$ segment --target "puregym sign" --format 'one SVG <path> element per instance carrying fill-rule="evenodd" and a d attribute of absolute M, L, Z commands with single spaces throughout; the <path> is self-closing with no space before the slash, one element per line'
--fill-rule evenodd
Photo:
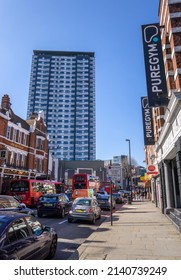
<path fill-rule="evenodd" d="M 143 124 L 144 140 L 144 144 L 147 145 L 153 145 L 155 144 L 154 137 L 153 122 L 152 109 L 149 107 L 148 102 L 148 98 L 146 97 L 141 97 L 142 114 L 143 120 Z"/>
<path fill-rule="evenodd" d="M 146 75 L 147 87 L 147 93 L 149 105 L 149 107 L 155 107 L 166 106 L 168 103 L 168 97 L 166 80 L 164 67 L 162 49 L 160 33 L 160 28 L 159 24 L 152 24 L 148 25 L 142 25 L 142 31 L 143 43 L 144 55 Z"/>

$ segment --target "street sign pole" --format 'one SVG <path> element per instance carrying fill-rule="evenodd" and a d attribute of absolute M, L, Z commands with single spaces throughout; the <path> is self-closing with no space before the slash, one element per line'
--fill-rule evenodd
<path fill-rule="evenodd" d="M 111 182 L 110 190 L 111 200 L 111 210 L 110 208 L 111 214 L 110 212 L 111 216 L 110 214 L 111 218 L 111 227 L 113 225 L 113 221 L 112 212 L 112 207 L 113 209 L 112 204 L 112 180 Z"/>

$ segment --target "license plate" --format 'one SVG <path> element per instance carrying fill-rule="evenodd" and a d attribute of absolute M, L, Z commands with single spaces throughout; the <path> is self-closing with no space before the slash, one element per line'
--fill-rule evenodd
<path fill-rule="evenodd" d="M 85 210 L 77 209 L 76 212 L 85 212 Z"/>
<path fill-rule="evenodd" d="M 43 205 L 45 206 L 52 206 L 54 205 L 50 203 L 46 203 L 46 204 Z"/>

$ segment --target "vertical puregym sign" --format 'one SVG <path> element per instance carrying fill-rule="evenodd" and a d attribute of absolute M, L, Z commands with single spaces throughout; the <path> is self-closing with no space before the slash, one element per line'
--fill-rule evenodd
<path fill-rule="evenodd" d="M 149 106 L 148 103 L 148 98 L 146 97 L 141 97 L 142 114 L 143 120 L 143 124 L 144 140 L 144 144 L 147 145 L 154 145 L 155 142 L 154 139 L 153 123 L 152 110 Z"/>
<path fill-rule="evenodd" d="M 147 93 L 149 105 L 149 107 L 155 107 L 166 106 L 168 103 L 168 97 L 166 80 L 164 67 L 162 49 L 160 33 L 160 28 L 159 24 L 152 24 L 148 25 L 142 25 L 143 46 L 144 52 L 144 56 L 146 73 L 147 89 Z"/>

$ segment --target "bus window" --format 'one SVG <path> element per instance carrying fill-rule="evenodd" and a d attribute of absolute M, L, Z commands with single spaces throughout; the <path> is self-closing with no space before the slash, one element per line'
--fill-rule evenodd
<path fill-rule="evenodd" d="M 15 181 L 11 184 L 10 189 L 10 190 L 13 194 L 13 192 L 17 193 L 15 192 L 25 192 L 29 191 L 29 187 L 28 182 L 24 181 Z"/>

